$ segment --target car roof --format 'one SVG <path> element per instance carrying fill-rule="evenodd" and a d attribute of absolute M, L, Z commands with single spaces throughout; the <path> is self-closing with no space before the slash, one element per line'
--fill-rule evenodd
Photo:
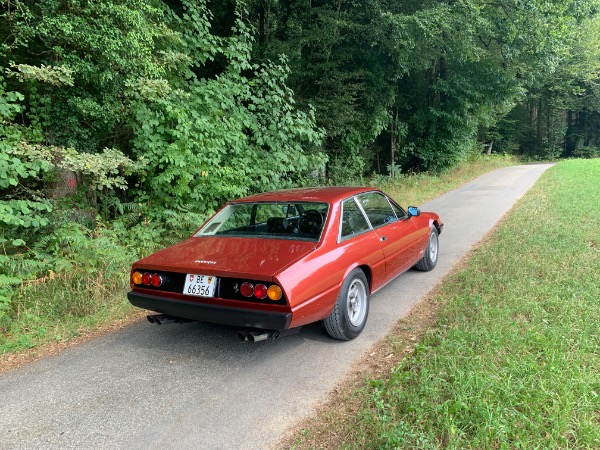
<path fill-rule="evenodd" d="M 338 201 L 360 193 L 379 190 L 375 188 L 366 187 L 331 186 L 333 187 L 314 187 L 287 189 L 274 191 L 252 195 L 247 197 L 232 201 L 232 203 L 243 202 L 291 201 L 298 201 L 321 202 L 334 203 Z"/>

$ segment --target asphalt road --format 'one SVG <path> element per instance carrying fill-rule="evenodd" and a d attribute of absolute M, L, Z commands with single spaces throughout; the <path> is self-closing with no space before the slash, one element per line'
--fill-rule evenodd
<path fill-rule="evenodd" d="M 297 334 L 273 341 L 252 344 L 240 342 L 231 328 L 209 324 L 155 325 L 140 323 L 59 354 L 0 375 L 0 449 L 165 449 L 256 449 L 274 446 L 287 428 L 313 412 L 314 408 L 368 350 L 376 342 L 467 253 L 535 182 L 550 165 L 536 164 L 497 170 L 423 205 L 420 209 L 437 211 L 446 223 L 440 238 L 440 259 L 435 270 L 428 273 L 409 271 L 373 296 L 368 324 L 360 338 L 350 342 L 339 342 L 328 338 L 321 324 L 310 325 Z"/>

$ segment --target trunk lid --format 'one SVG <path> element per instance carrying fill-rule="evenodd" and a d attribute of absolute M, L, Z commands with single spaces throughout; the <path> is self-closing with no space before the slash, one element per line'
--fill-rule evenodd
<path fill-rule="evenodd" d="M 174 271 L 186 273 L 211 274 L 222 277 L 246 276 L 270 279 L 287 267 L 312 251 L 316 248 L 317 243 L 304 241 L 261 238 L 222 237 L 205 236 L 207 237 L 192 237 L 175 245 L 171 246 L 138 261 L 134 266 L 153 270 Z"/>

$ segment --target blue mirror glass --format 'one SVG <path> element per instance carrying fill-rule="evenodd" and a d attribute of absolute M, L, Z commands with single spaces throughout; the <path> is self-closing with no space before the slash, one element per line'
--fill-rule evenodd
<path fill-rule="evenodd" d="M 418 216 L 420 215 L 420 211 L 418 207 L 410 206 L 408 208 L 408 215 L 411 216 Z"/>

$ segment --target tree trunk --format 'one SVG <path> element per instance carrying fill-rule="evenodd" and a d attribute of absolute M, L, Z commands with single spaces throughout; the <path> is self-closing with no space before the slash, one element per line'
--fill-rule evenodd
<path fill-rule="evenodd" d="M 397 129 L 398 113 L 397 108 L 392 121 L 391 127 L 391 131 L 390 136 L 391 134 L 390 147 L 390 177 L 393 178 L 395 177 L 395 157 L 397 142 Z"/>
<path fill-rule="evenodd" d="M 537 128 L 538 110 L 538 105 L 536 99 L 531 99 L 530 102 L 529 110 L 530 116 L 530 126 L 533 131 Z"/>

